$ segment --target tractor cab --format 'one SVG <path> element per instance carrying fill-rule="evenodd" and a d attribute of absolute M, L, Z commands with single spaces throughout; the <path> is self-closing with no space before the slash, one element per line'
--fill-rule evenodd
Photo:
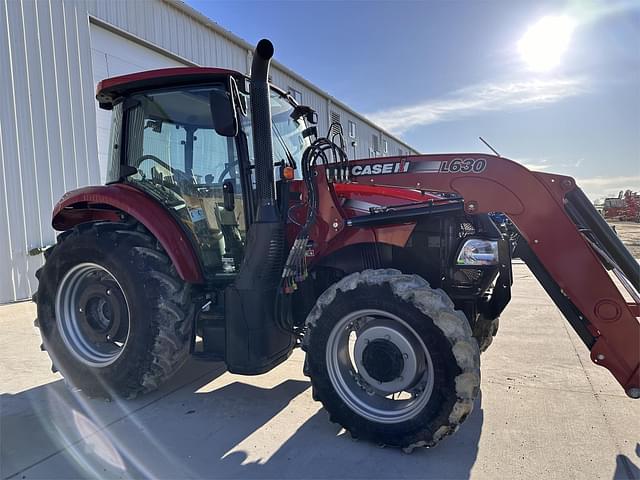
<path fill-rule="evenodd" d="M 112 110 L 112 124 L 109 148 L 107 183 L 125 182 L 138 188 L 162 203 L 180 223 L 196 248 L 205 278 L 215 280 L 233 279 L 243 260 L 247 228 L 254 216 L 255 194 L 253 132 L 249 103 L 248 79 L 236 72 L 209 68 L 172 68 L 148 72 L 113 78 L 99 83 L 97 94 L 101 107 Z M 286 93 L 272 86 L 269 94 L 272 125 L 272 146 L 276 178 L 287 166 L 289 174 L 301 160 L 302 153 L 309 145 L 308 121 L 312 116 L 298 114 L 302 111 Z"/>

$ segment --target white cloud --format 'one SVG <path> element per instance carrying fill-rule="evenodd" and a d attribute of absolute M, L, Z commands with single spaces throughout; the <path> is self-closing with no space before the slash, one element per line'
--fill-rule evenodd
<path fill-rule="evenodd" d="M 571 175 L 583 164 L 584 160 L 583 158 L 579 158 L 559 161 L 552 161 L 546 158 L 525 158 L 515 157 L 516 161 L 517 161 L 530 170 L 539 171 L 546 170 L 550 170 L 555 173 Z"/>
<path fill-rule="evenodd" d="M 518 162 L 520 163 L 525 167 L 530 170 L 535 171 L 541 171 L 549 169 L 550 165 L 543 163 L 528 163 Z"/>
<path fill-rule="evenodd" d="M 541 171 L 546 170 L 551 167 L 548 159 L 544 158 L 517 158 L 516 161 L 528 169 L 534 171 Z"/>
<path fill-rule="evenodd" d="M 592 199 L 617 196 L 619 191 L 624 191 L 630 189 L 634 191 L 640 191 L 640 176 L 616 176 L 614 177 L 603 177 L 581 178 L 576 179 L 577 184 L 585 193 L 588 197 Z"/>
<path fill-rule="evenodd" d="M 442 98 L 430 99 L 416 105 L 394 108 L 380 111 L 368 115 L 374 122 L 393 133 L 400 134 L 416 126 L 451 120 L 484 112 L 528 108 L 534 108 L 544 104 L 554 103 L 568 97 L 585 92 L 585 82 L 578 78 L 557 78 L 555 79 L 537 79 L 499 83 L 479 84 L 460 89 Z"/>

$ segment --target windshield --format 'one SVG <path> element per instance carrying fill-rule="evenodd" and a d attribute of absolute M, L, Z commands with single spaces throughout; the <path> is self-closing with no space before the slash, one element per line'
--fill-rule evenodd
<path fill-rule="evenodd" d="M 300 164 L 304 150 L 310 145 L 310 140 L 302 135 L 307 126 L 303 118 L 295 120 L 291 117 L 294 107 L 287 98 L 272 90 L 271 93 L 271 108 L 273 133 L 272 144 L 274 164 L 283 161 L 288 165 L 290 162 L 289 155 L 290 155 L 296 167 L 295 174 L 297 179 L 301 178 Z M 253 149 L 253 144 L 250 111 L 248 111 L 247 116 L 243 118 L 243 128 L 247 135 L 250 161 L 255 164 Z"/>

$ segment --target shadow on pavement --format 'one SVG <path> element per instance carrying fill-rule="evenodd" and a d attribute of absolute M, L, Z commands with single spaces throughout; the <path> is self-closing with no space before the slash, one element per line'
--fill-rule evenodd
<path fill-rule="evenodd" d="M 613 480 L 640 480 L 640 468 L 630 459 L 626 455 L 620 454 L 616 456 L 616 468 L 613 476 Z M 640 442 L 636 446 L 636 454 L 640 459 Z"/>
<path fill-rule="evenodd" d="M 2 476 L 20 478 L 315 478 L 468 478 L 476 459 L 483 420 L 480 397 L 473 412 L 459 432 L 443 441 L 436 449 L 420 450 L 408 456 L 395 449 L 384 449 L 366 442 L 357 442 L 330 421 L 320 404 L 311 402 L 308 381 L 286 380 L 268 389 L 235 381 L 210 390 L 203 387 L 225 372 L 220 365 L 191 362 L 168 385 L 148 397 L 129 402 L 108 402 L 86 399 L 80 394 L 69 392 L 61 380 L 16 394 L 2 396 Z M 303 392 L 309 398 L 290 406 Z"/>
<path fill-rule="evenodd" d="M 397 449 L 380 447 L 367 442 L 361 442 L 354 440 L 338 426 L 330 423 L 326 412 L 322 409 L 310 418 L 266 461 L 248 461 L 248 452 L 239 450 L 221 459 L 220 464 L 229 463 L 222 469 L 238 478 L 409 478 L 432 479 L 460 479 L 469 477 L 477 456 L 479 439 L 483 421 L 483 414 L 479 397 L 472 414 L 457 433 L 432 449 L 418 449 L 408 456 Z"/>

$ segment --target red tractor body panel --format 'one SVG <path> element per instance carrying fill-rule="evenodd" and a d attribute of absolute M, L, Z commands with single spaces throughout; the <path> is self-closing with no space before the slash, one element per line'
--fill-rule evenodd
<path fill-rule="evenodd" d="M 204 67 L 188 67 L 184 66 L 145 71 L 108 78 L 97 83 L 96 90 L 96 98 L 102 108 L 110 109 L 116 99 L 137 90 L 147 90 L 151 88 L 162 88 L 180 85 L 197 84 L 195 83 L 205 84 L 209 81 L 225 79 L 231 76 L 237 79 L 248 79 L 247 76 L 237 71 L 222 68 Z M 287 92 L 274 85 L 269 86 L 283 95 L 287 95 Z"/>
<path fill-rule="evenodd" d="M 154 87 L 161 88 L 177 85 L 185 85 L 191 83 L 203 83 L 210 79 L 222 79 L 230 77 L 245 78 L 241 73 L 231 70 L 218 68 L 198 67 L 175 67 L 146 71 L 108 78 L 98 82 L 96 89 L 96 98 L 102 108 L 111 109 L 115 100 L 125 95 L 139 89 L 145 90 Z"/>
<path fill-rule="evenodd" d="M 440 199 L 436 194 L 403 188 L 365 185 L 353 183 L 335 183 L 333 187 L 337 203 L 346 219 L 368 213 L 370 208 L 385 207 L 410 204 L 417 204 Z M 314 245 L 314 258 L 311 263 L 321 259 L 334 252 L 355 244 L 370 243 L 381 243 L 404 248 L 415 226 L 415 222 L 404 223 L 372 228 L 355 228 L 342 230 L 329 241 Z M 306 208 L 303 204 L 302 208 L 294 208 L 291 215 L 297 223 L 303 223 L 306 215 Z M 290 224 L 288 230 L 288 245 L 292 244 L 300 228 L 294 224 Z M 306 195 L 303 181 L 294 181 L 291 185 L 291 190 Z"/>
<path fill-rule="evenodd" d="M 183 82 L 185 77 L 205 75 L 223 75 L 242 76 L 239 72 L 232 70 L 220 68 L 204 67 L 187 67 L 185 66 L 151 70 L 107 78 L 97 83 L 96 91 L 97 95 L 104 91 L 108 91 L 137 82 L 147 82 L 154 79 L 161 79 L 164 81 L 178 76 Z"/>
<path fill-rule="evenodd" d="M 71 191 L 64 195 L 54 208 L 51 225 L 57 230 L 67 230 L 78 224 L 93 221 L 120 221 L 120 211 L 132 216 L 146 227 L 156 238 L 170 257 L 180 277 L 189 283 L 201 283 L 203 279 L 200 263 L 190 240 L 180 226 L 163 205 L 136 188 L 125 184 L 114 184 L 103 186 L 91 186 Z"/>
<path fill-rule="evenodd" d="M 402 188 L 372 185 L 365 185 L 354 183 L 348 184 L 335 184 L 335 190 L 338 196 L 349 199 L 365 199 L 370 202 L 382 206 L 389 206 L 404 203 L 425 202 L 431 200 L 436 200 L 441 198 L 435 194 L 418 190 L 413 190 Z"/>

